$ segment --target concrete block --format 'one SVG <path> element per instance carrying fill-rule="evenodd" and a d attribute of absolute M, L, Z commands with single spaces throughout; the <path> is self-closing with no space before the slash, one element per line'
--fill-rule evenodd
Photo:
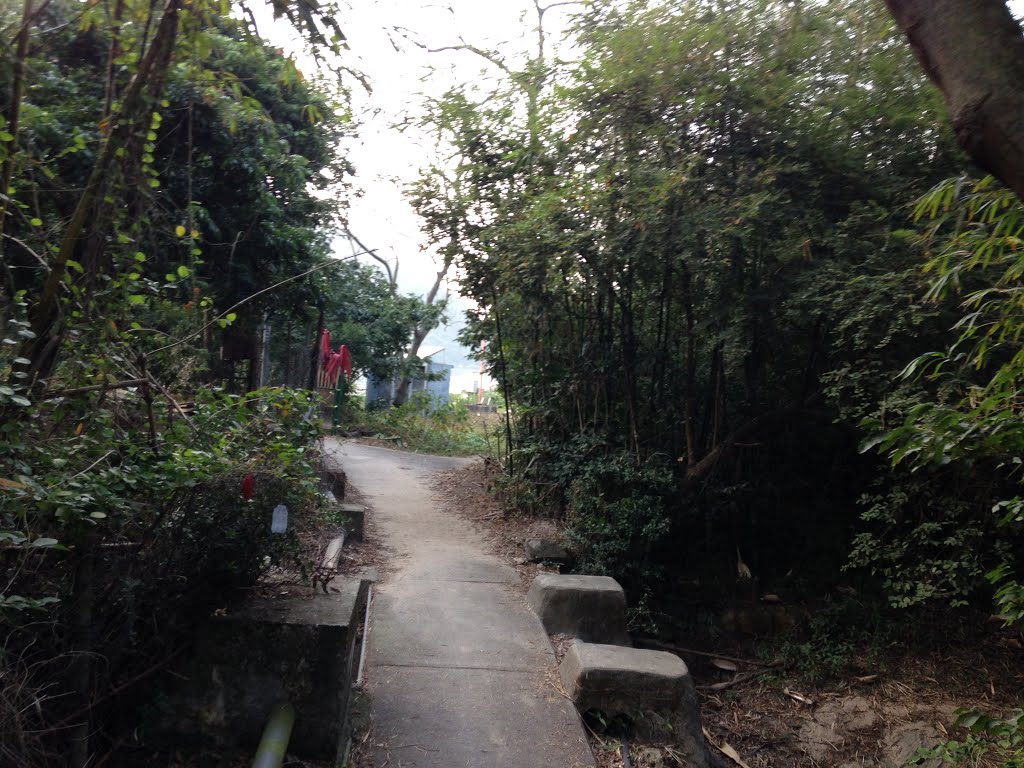
<path fill-rule="evenodd" d="M 347 502 L 343 502 L 334 505 L 334 511 L 337 517 L 341 519 L 347 536 L 350 540 L 362 542 L 364 537 L 365 514 L 365 508 L 363 505 Z"/>
<path fill-rule="evenodd" d="M 321 473 L 322 482 L 325 490 L 329 490 L 338 501 L 343 501 L 345 497 L 347 484 L 347 478 L 346 474 L 336 462 L 328 459 Z"/>
<path fill-rule="evenodd" d="M 332 572 L 337 569 L 340 560 L 345 539 L 344 535 L 333 538 L 329 543 L 324 554 L 320 568 L 325 571 Z"/>
<path fill-rule="evenodd" d="M 591 642 L 631 645 L 627 629 L 625 616 L 626 602 L 622 587 L 611 577 L 579 575 L 539 574 L 534 580 L 528 593 L 528 604 L 538 616 L 549 634 L 566 634 Z"/>
<path fill-rule="evenodd" d="M 682 706 L 689 672 L 685 664 L 677 655 L 665 652 L 590 643 L 575 640 L 560 665 L 560 674 L 563 685 L 570 698 L 581 712 L 593 709 L 612 715 L 651 710 L 671 710 Z"/>
<path fill-rule="evenodd" d="M 277 702 L 290 701 L 297 713 L 288 753 L 304 758 L 334 761 L 345 755 L 351 733 L 348 721 L 350 694 L 355 679 L 368 583 L 360 579 L 338 579 L 331 583 L 340 592 L 303 597 L 254 601 L 242 609 L 210 621 L 199 631 L 194 658 L 186 671 L 188 682 L 176 697 L 174 719 L 163 723 L 162 731 L 215 744 L 252 748 L 258 743 L 266 717 Z"/>
<path fill-rule="evenodd" d="M 530 539 L 525 542 L 526 557 L 529 562 L 542 562 L 547 561 L 551 562 L 564 563 L 570 559 L 570 555 L 565 548 L 555 541 L 544 539 Z"/>

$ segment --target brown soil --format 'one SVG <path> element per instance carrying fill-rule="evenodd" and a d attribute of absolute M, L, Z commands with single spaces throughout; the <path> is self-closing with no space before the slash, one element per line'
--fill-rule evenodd
<path fill-rule="evenodd" d="M 863 660 L 849 676 L 826 687 L 811 687 L 783 667 L 768 668 L 751 656 L 772 658 L 772 640 L 725 644 L 709 650 L 746 662 L 716 665 L 705 653 L 699 656 L 678 649 L 690 668 L 701 697 L 704 724 L 711 742 L 723 752 L 723 765 L 753 768 L 855 768 L 861 766 L 902 768 L 919 747 L 962 736 L 953 725 L 957 707 L 977 708 L 994 715 L 1007 713 L 1024 699 L 1024 665 L 1019 634 L 994 628 L 967 642 L 937 646 L 927 654 L 897 649 L 873 667 Z M 440 475 L 434 488 L 452 511 L 490 529 L 492 549 L 516 567 L 522 576 L 521 589 L 524 593 L 541 566 L 525 563 L 523 543 L 530 538 L 559 538 L 561 532 L 556 521 L 507 514 L 490 493 L 493 482 L 490 468 L 480 465 Z M 628 742 L 629 765 L 641 768 L 670 768 L 686 766 L 670 739 Z M 590 730 L 591 744 L 600 768 L 624 768 L 622 739 Z M 564 638 L 554 636 L 555 649 L 564 650 Z"/>

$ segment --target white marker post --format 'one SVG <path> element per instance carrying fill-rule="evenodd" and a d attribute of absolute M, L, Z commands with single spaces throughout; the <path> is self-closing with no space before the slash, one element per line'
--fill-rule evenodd
<path fill-rule="evenodd" d="M 283 503 L 274 508 L 272 516 L 271 532 L 275 534 L 282 534 L 287 531 L 288 523 L 288 509 Z"/>

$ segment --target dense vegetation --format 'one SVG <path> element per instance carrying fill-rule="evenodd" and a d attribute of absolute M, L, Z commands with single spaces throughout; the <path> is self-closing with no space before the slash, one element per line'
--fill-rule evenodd
<path fill-rule="evenodd" d="M 511 411 L 502 491 L 520 508 L 565 518 L 580 570 L 615 574 L 631 589 L 638 619 L 696 621 L 769 591 L 788 603 L 856 589 L 880 600 L 861 608 L 989 605 L 993 596 L 1009 620 L 1022 617 L 1021 374 L 1019 291 L 1024 208 L 961 154 L 942 107 L 879 2 L 594 1 L 574 18 L 572 62 L 550 58 L 540 5 L 538 45 L 522 66 L 472 46 L 503 78 L 491 91 L 462 87 L 431 103 L 425 119 L 454 153 L 424 175 L 411 194 L 430 240 L 476 304 L 465 338 L 485 354 Z M 218 0 L 26 0 L 0 9 L 0 760 L 14 765 L 93 764 L 126 747 L 143 684 L 180 654 L 195 622 L 241 595 L 270 563 L 300 560 L 294 538 L 267 535 L 268 511 L 284 500 L 299 521 L 316 515 L 316 398 L 294 389 L 250 389 L 256 380 L 313 388 L 321 328 L 350 346 L 358 372 L 406 376 L 423 330 L 439 319 L 443 306 L 398 294 L 391 275 L 328 255 L 330 239 L 343 220 L 349 166 L 337 144 L 352 127 L 343 86 L 306 77 Z M 425 422 L 421 402 L 366 419 L 443 452 L 481 447 L 457 406 Z M 272 4 L 302 30 L 316 54 L 340 54 L 343 40 L 332 4 L 295 0 Z M 845 628 L 865 621 L 836 602 L 810 628 L 851 644 Z M 269 377 L 256 370 L 261 335 L 270 328 Z M 820 648 L 797 644 L 794 654 L 821 657 Z"/>
<path fill-rule="evenodd" d="M 469 409 L 467 396 L 453 395 L 446 403 L 439 403 L 426 392 L 418 391 L 398 406 L 365 408 L 363 393 L 357 393 L 346 405 L 343 418 L 346 432 L 373 438 L 400 449 L 437 455 L 484 457 L 495 457 L 502 448 L 502 432 L 498 417 L 493 414 L 474 414 Z"/>
<path fill-rule="evenodd" d="M 126 759 L 144 705 L 154 702 L 154 680 L 188 650 L 197 622 L 239 600 L 270 565 L 304 571 L 295 528 L 316 522 L 319 486 L 314 445 L 320 429 L 319 402 L 308 391 L 268 388 L 250 391 L 259 379 L 309 386 L 321 325 L 351 346 L 358 370 L 394 370 L 425 310 L 423 301 L 401 296 L 382 274 L 352 261 L 329 259 L 329 239 L 342 221 L 349 169 L 337 141 L 351 129 L 345 90 L 330 82 L 309 80 L 283 55 L 230 16 L 228 4 L 216 2 L 33 2 L 0 6 L 0 157 L 5 194 L 0 199 L 0 623 L 0 764 L 21 766 L 86 765 Z M 329 6 L 296 1 L 277 8 L 295 19 L 318 53 L 339 52 L 340 37 Z M 269 533 L 270 510 L 283 502 L 291 511 L 292 526 L 284 537 Z M 257 369 L 260 332 L 270 322 L 269 379 Z"/>
<path fill-rule="evenodd" d="M 486 100 L 460 89 L 434 104 L 432 119 L 456 150 L 460 163 L 425 174 L 418 202 L 436 241 L 455 249 L 465 288 L 479 305 L 466 337 L 492 339 L 488 361 L 517 408 L 506 487 L 517 503 L 566 518 L 583 568 L 620 576 L 637 595 L 654 592 L 660 609 L 683 613 L 692 598 L 712 607 L 734 599 L 738 566 L 750 568 L 761 590 L 796 598 L 817 596 L 846 581 L 883 592 L 895 606 L 991 600 L 984 574 L 1000 565 L 1013 572 L 1021 544 L 1019 520 L 999 527 L 992 506 L 1015 495 L 1016 479 L 1004 464 L 1014 453 L 931 456 L 911 469 L 859 448 L 937 398 L 953 399 L 981 375 L 966 365 L 956 382 L 898 375 L 918 355 L 946 348 L 961 310 L 956 289 L 983 286 L 991 275 L 982 267 L 929 293 L 924 254 L 944 247 L 941 232 L 924 237 L 930 216 L 964 217 L 952 191 L 915 223 L 913 203 L 944 179 L 972 170 L 949 129 L 938 92 L 928 85 L 880 3 L 678 2 L 594 3 L 578 16 L 574 31 L 581 58 L 571 65 L 549 63 L 542 48 Z M 458 194 L 431 195 L 442 176 Z"/>

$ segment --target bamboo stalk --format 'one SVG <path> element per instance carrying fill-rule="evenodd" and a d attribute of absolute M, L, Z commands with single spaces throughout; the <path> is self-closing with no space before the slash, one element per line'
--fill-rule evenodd
<path fill-rule="evenodd" d="M 40 399 L 45 400 L 53 399 L 91 392 L 106 390 L 123 389 L 143 385 L 148 383 L 150 379 L 144 378 L 136 378 L 122 381 L 111 384 L 104 384 L 90 385 L 74 388 L 62 390 L 44 394 Z"/>

